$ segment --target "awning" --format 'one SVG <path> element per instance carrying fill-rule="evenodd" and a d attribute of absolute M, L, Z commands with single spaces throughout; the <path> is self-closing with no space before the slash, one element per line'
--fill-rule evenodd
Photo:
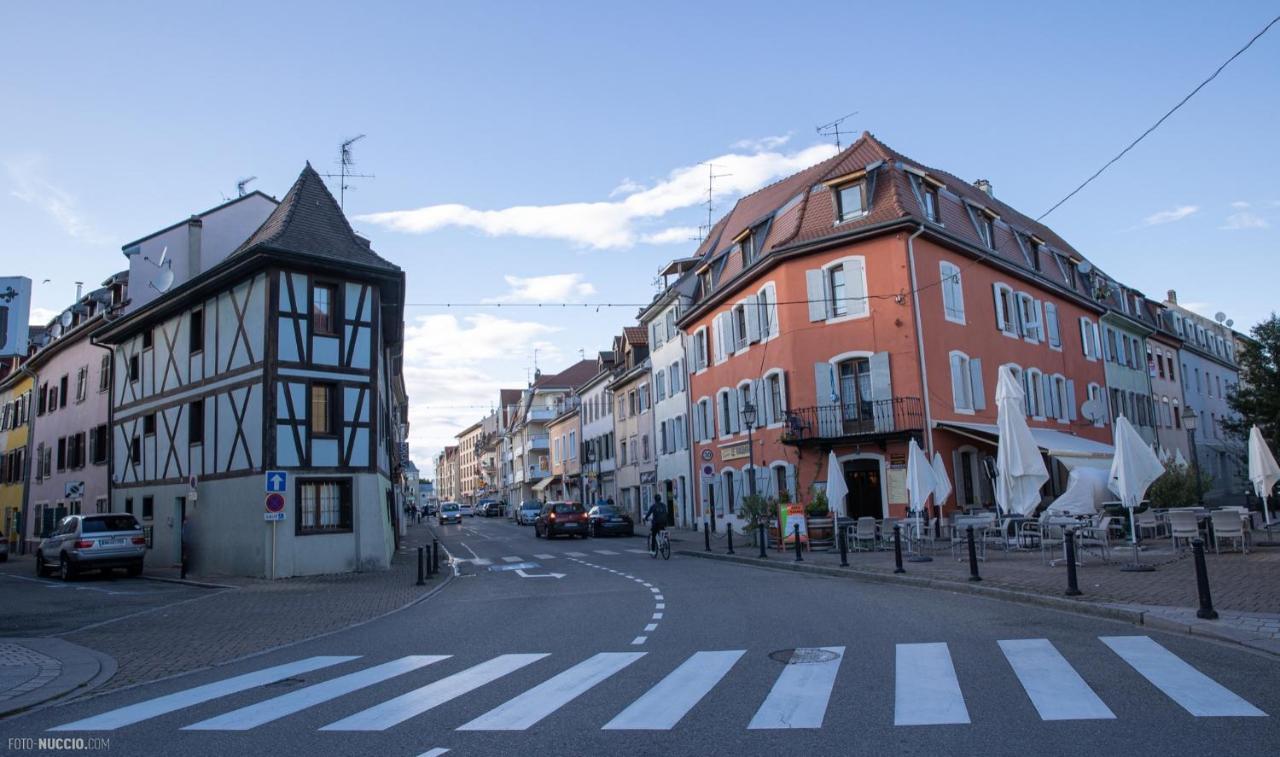
<path fill-rule="evenodd" d="M 1031 434 L 1042 452 L 1056 459 L 1069 469 L 1081 466 L 1109 469 L 1114 453 L 1114 446 L 1051 429 L 1030 427 Z M 939 421 L 934 424 L 937 428 L 950 431 L 994 445 L 998 437 L 997 425 L 951 421 Z"/>
<path fill-rule="evenodd" d="M 560 476 L 556 475 L 545 478 L 532 486 L 533 491 L 542 492 L 560 480 Z"/>

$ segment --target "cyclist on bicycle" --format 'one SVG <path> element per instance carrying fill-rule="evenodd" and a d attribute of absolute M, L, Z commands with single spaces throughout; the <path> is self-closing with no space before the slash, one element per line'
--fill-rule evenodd
<path fill-rule="evenodd" d="M 668 514 L 668 510 L 660 495 L 655 495 L 653 502 L 646 511 L 643 520 L 651 522 L 649 542 L 650 552 L 657 550 L 657 534 L 666 529 Z"/>

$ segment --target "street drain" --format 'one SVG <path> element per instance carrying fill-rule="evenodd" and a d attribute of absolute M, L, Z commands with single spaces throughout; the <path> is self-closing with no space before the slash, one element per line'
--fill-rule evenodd
<path fill-rule="evenodd" d="M 785 649 L 772 652 L 768 655 L 772 660 L 786 664 L 812 664 L 832 661 L 840 658 L 838 654 L 827 649 Z"/>

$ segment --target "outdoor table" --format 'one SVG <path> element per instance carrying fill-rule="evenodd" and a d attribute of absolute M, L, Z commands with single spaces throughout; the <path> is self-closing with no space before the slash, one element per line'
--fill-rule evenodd
<path fill-rule="evenodd" d="M 1078 538 L 1078 529 L 1088 524 L 1086 521 L 1076 517 L 1064 516 L 1050 516 L 1043 521 L 1044 525 L 1060 526 L 1064 527 L 1063 554 L 1062 562 L 1067 561 L 1067 537 L 1074 539 Z M 1085 563 L 1081 558 L 1080 550 L 1077 550 L 1076 564 L 1082 567 Z M 1049 561 L 1050 567 L 1055 567 L 1059 559 Z M 1066 529 L 1071 529 L 1068 535 Z"/>

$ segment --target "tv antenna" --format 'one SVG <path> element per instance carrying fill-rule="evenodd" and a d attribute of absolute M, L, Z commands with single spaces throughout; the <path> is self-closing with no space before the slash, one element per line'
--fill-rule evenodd
<path fill-rule="evenodd" d="M 841 133 L 848 134 L 852 132 L 846 131 L 841 131 L 841 124 L 849 118 L 859 113 L 859 111 L 854 111 L 830 122 L 817 126 L 815 130 L 820 135 L 830 137 L 834 136 L 837 152 L 842 148 L 841 137 Z"/>
<path fill-rule="evenodd" d="M 246 190 L 246 186 L 257 179 L 259 177 L 253 176 L 241 179 L 236 182 L 237 197 L 243 197 L 247 194 Z"/>
<path fill-rule="evenodd" d="M 715 173 L 715 164 L 709 162 L 704 165 L 708 165 L 708 199 L 705 203 L 707 207 L 707 222 L 706 226 L 708 235 L 710 230 L 713 226 L 713 216 L 714 206 L 713 201 L 714 183 L 715 179 L 731 176 L 733 174 L 725 173 L 719 174 Z M 701 226 L 699 232 L 701 235 Z"/>
<path fill-rule="evenodd" d="M 366 137 L 364 133 L 343 141 L 340 145 L 339 174 L 321 174 L 326 178 L 340 178 L 339 191 L 340 208 L 344 209 L 345 191 L 351 188 L 347 181 L 352 178 L 375 178 L 374 174 L 365 174 L 353 173 L 354 160 L 352 156 L 352 146 L 358 141 Z"/>

